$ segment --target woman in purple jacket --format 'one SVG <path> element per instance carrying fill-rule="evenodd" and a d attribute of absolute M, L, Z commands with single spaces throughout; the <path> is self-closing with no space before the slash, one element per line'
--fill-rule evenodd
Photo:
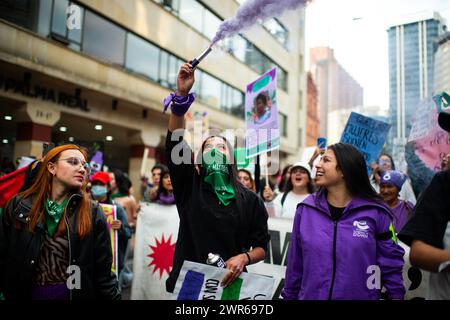
<path fill-rule="evenodd" d="M 395 232 L 399 233 L 400 231 L 409 219 L 415 206 L 409 201 L 399 199 L 399 195 L 403 185 L 406 180 L 406 176 L 402 173 L 398 171 L 394 170 L 389 170 L 385 172 L 381 172 L 380 177 L 380 193 L 383 198 L 384 202 L 390 207 L 393 213 L 394 217 L 393 221 Z"/>
<path fill-rule="evenodd" d="M 402 276 L 404 250 L 398 245 L 392 223 L 393 217 L 392 213 L 383 203 L 370 184 L 364 159 L 361 153 L 351 145 L 339 143 L 329 147 L 316 167 L 317 171 L 315 180 L 319 189 L 317 193 L 310 196 L 298 205 L 294 221 L 284 288 L 281 293 L 284 299 L 314 300 L 343 299 L 376 300 L 380 299 L 381 288 L 385 287 L 388 299 L 403 299 L 405 292 Z"/>

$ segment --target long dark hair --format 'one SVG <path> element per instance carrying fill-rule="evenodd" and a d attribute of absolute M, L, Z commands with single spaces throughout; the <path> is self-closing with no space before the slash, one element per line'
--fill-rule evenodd
<path fill-rule="evenodd" d="M 253 190 L 251 191 L 256 192 L 256 188 L 255 181 L 252 176 L 250 171 L 246 169 L 242 168 L 238 170 L 238 175 L 239 173 L 239 172 L 243 172 L 248 175 L 249 179 L 252 184 L 252 188 L 249 190 Z"/>
<path fill-rule="evenodd" d="M 378 202 L 382 202 L 382 198 L 375 191 L 370 183 L 367 173 L 367 166 L 364 158 L 360 151 L 350 144 L 342 143 L 338 143 L 327 147 L 334 152 L 337 162 L 336 169 L 341 171 L 344 177 L 346 187 L 352 196 L 357 196 L 368 200 L 372 200 Z M 325 192 L 325 188 L 320 187 L 318 193 L 319 194 Z"/>
<path fill-rule="evenodd" d="M 282 192 L 287 193 L 293 190 L 292 177 L 292 173 L 286 183 L 285 190 Z M 309 180 L 307 184 L 307 190 L 309 194 L 312 194 L 314 191 L 314 186 L 313 186 L 311 177 L 308 171 L 305 169 L 307 172 Z M 292 171 L 292 166 L 291 169 Z M 304 167 L 299 167 L 302 168 Z"/>
<path fill-rule="evenodd" d="M 285 180 L 285 177 L 288 171 L 292 166 L 293 165 L 288 165 L 284 167 L 281 174 L 281 178 L 280 182 L 279 187 L 280 192 L 286 192 L 287 187 L 287 183 L 289 179 Z"/>
<path fill-rule="evenodd" d="M 382 156 L 386 156 L 390 159 L 391 163 L 391 170 L 396 170 L 395 168 L 395 164 L 393 159 L 391 155 L 387 153 L 381 153 L 378 158 L 377 160 L 377 164 L 379 164 L 379 160 Z"/>
<path fill-rule="evenodd" d="M 206 138 L 203 142 L 200 150 L 197 155 L 197 164 L 200 170 L 200 174 L 203 178 L 204 174 L 204 170 L 202 166 L 203 154 L 204 147 L 207 141 L 212 138 L 217 137 L 223 140 L 226 143 L 229 159 L 234 159 L 234 150 L 232 146 L 228 140 L 224 137 L 220 135 L 211 135 Z M 227 165 L 230 176 L 230 182 L 233 188 L 236 193 L 242 193 L 245 187 L 239 182 L 236 161 L 231 161 L 233 162 Z"/>
<path fill-rule="evenodd" d="M 170 177 L 170 173 L 168 167 L 164 165 L 161 164 L 160 163 L 158 168 L 161 169 L 161 174 L 156 196 L 155 201 L 159 199 L 160 195 L 163 194 L 166 196 L 169 195 L 167 191 L 164 187 L 163 183 L 163 179 L 165 175 L 169 175 Z"/>
<path fill-rule="evenodd" d="M 113 170 L 113 171 L 115 179 L 116 185 L 119 191 L 119 193 L 128 195 L 129 197 L 130 193 L 129 189 L 131 188 L 132 184 L 130 180 L 121 170 L 117 169 Z"/>

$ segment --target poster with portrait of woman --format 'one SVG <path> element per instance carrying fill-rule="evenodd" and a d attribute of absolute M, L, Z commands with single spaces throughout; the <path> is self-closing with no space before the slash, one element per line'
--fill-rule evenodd
<path fill-rule="evenodd" d="M 247 158 L 253 157 L 259 154 L 273 150 L 279 147 L 278 110 L 277 106 L 276 87 L 277 82 L 276 77 L 276 68 L 274 68 L 246 86 L 245 108 L 246 134 L 246 154 Z"/>

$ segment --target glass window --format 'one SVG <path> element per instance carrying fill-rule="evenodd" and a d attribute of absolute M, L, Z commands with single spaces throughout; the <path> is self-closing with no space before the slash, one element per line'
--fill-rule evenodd
<path fill-rule="evenodd" d="M 242 119 L 244 118 L 244 94 L 238 90 L 234 89 L 232 91 L 232 114 Z"/>
<path fill-rule="evenodd" d="M 200 96 L 201 87 L 202 77 L 203 72 L 201 70 L 197 69 L 195 71 L 195 82 L 193 87 L 191 91 L 196 93 L 196 94 Z"/>
<path fill-rule="evenodd" d="M 39 15 L 38 19 L 37 32 L 43 36 L 48 36 L 50 32 L 50 28 L 52 4 L 52 0 L 40 0 L 39 3 Z"/>
<path fill-rule="evenodd" d="M 282 69 L 281 68 L 277 66 L 277 83 L 278 87 L 279 87 L 284 90 L 287 91 L 287 72 Z"/>
<path fill-rule="evenodd" d="M 169 58 L 168 77 L 168 82 L 169 88 L 174 89 L 176 88 L 176 82 L 179 65 L 178 61 L 180 61 L 174 56 L 170 55 Z"/>
<path fill-rule="evenodd" d="M 81 51 L 81 46 L 78 44 L 72 42 L 70 43 L 69 43 L 68 47 L 72 49 L 77 51 Z"/>
<path fill-rule="evenodd" d="M 161 51 L 160 54 L 160 59 L 159 80 L 162 86 L 168 86 L 168 59 L 169 57 L 167 52 L 163 51 Z"/>
<path fill-rule="evenodd" d="M 205 73 L 203 73 L 201 81 L 201 99 L 207 104 L 211 106 L 219 108 L 220 107 L 221 91 L 221 82 L 215 78 Z"/>
<path fill-rule="evenodd" d="M 152 0 L 159 4 L 163 5 L 166 10 L 171 11 L 178 12 L 179 8 L 180 0 Z"/>
<path fill-rule="evenodd" d="M 51 30 L 54 34 L 55 33 L 64 37 L 66 36 L 66 24 L 67 18 L 68 16 L 66 11 L 68 6 L 68 0 L 60 0 L 58 1 L 54 1 L 54 5 L 52 19 L 52 26 Z"/>
<path fill-rule="evenodd" d="M 203 6 L 195 0 L 184 0 L 180 2 L 179 17 L 195 29 L 200 32 L 202 32 L 204 16 L 204 12 L 205 10 Z"/>
<path fill-rule="evenodd" d="M 12 23 L 34 31 L 36 31 L 38 26 L 39 5 L 39 1 L 25 0 L 0 0 L 0 18 L 8 21 Z"/>
<path fill-rule="evenodd" d="M 261 52 L 255 47 L 252 44 L 248 43 L 245 62 L 246 63 L 253 69 L 260 74 L 261 74 L 265 71 L 264 68 L 263 56 Z"/>
<path fill-rule="evenodd" d="M 127 36 L 127 50 L 125 67 L 137 73 L 142 74 L 155 81 L 159 80 L 158 79 L 158 75 L 159 55 L 160 50 L 155 46 L 139 37 L 133 34 L 129 33 Z"/>
<path fill-rule="evenodd" d="M 221 21 L 218 17 L 208 10 L 205 10 L 204 15 L 204 23 L 203 32 L 205 36 L 211 40 L 213 39 L 221 23 Z"/>
<path fill-rule="evenodd" d="M 222 109 L 227 111 L 228 113 L 228 109 L 231 109 L 231 102 L 229 99 L 229 92 L 231 91 L 231 87 L 230 87 L 224 83 L 222 83 L 221 98 L 221 107 Z"/>
<path fill-rule="evenodd" d="M 237 35 L 232 38 L 231 45 L 231 49 L 234 56 L 238 59 L 243 62 L 245 62 L 246 53 L 248 49 L 248 41 L 247 41 L 243 38 L 241 36 Z"/>
<path fill-rule="evenodd" d="M 280 133 L 283 137 L 287 137 L 287 116 L 281 113 L 279 113 L 280 119 Z"/>
<path fill-rule="evenodd" d="M 97 15 L 89 11 L 86 11 L 85 18 L 85 29 L 83 43 L 83 51 L 116 64 L 123 65 L 124 61 L 125 44 L 126 32 L 119 27 Z"/>
<path fill-rule="evenodd" d="M 82 30 L 84 13 L 84 8 L 78 6 L 79 10 L 80 28 L 74 28 L 70 30 L 68 30 L 68 36 L 70 40 L 75 42 L 77 43 L 81 43 Z M 75 3 L 71 3 L 71 5 L 76 5 Z"/>
<path fill-rule="evenodd" d="M 277 40 L 279 42 L 285 46 L 287 43 L 289 33 L 287 30 L 277 19 L 276 20 L 275 18 L 264 21 L 263 25 L 265 29 L 269 31 Z"/>

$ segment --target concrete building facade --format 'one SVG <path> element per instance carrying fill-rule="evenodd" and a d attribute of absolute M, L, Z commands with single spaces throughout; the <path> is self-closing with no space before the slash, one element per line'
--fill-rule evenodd
<path fill-rule="evenodd" d="M 1 154 L 14 160 L 23 155 L 40 156 L 43 142 L 65 143 L 70 142 L 85 144 L 93 150 L 103 150 L 104 164 L 127 172 L 134 185 L 138 185 L 142 163 L 146 163 L 146 172 L 156 162 L 164 162 L 164 141 L 167 130 L 168 115 L 162 113 L 162 101 L 175 87 L 178 68 L 185 61 L 193 59 L 208 46 L 221 21 L 234 15 L 239 5 L 238 1 L 192 0 L 175 1 L 147 0 L 86 0 L 72 1 L 62 0 L 16 1 L 0 0 L 0 133 L 2 137 Z M 276 67 L 278 76 L 277 98 L 280 114 L 281 147 L 280 151 L 281 163 L 293 162 L 306 142 L 306 76 L 303 69 L 304 43 L 304 8 L 289 12 L 277 20 L 276 27 L 283 26 L 282 30 L 270 31 L 271 25 L 257 25 L 243 35 L 236 36 L 221 43 L 225 51 L 216 50 L 201 63 L 196 73 L 196 100 L 191 109 L 192 114 L 205 114 L 210 127 L 223 129 L 244 128 L 244 94 L 246 85 L 271 68 Z M 148 154 L 148 159 L 143 161 L 143 154 Z"/>

